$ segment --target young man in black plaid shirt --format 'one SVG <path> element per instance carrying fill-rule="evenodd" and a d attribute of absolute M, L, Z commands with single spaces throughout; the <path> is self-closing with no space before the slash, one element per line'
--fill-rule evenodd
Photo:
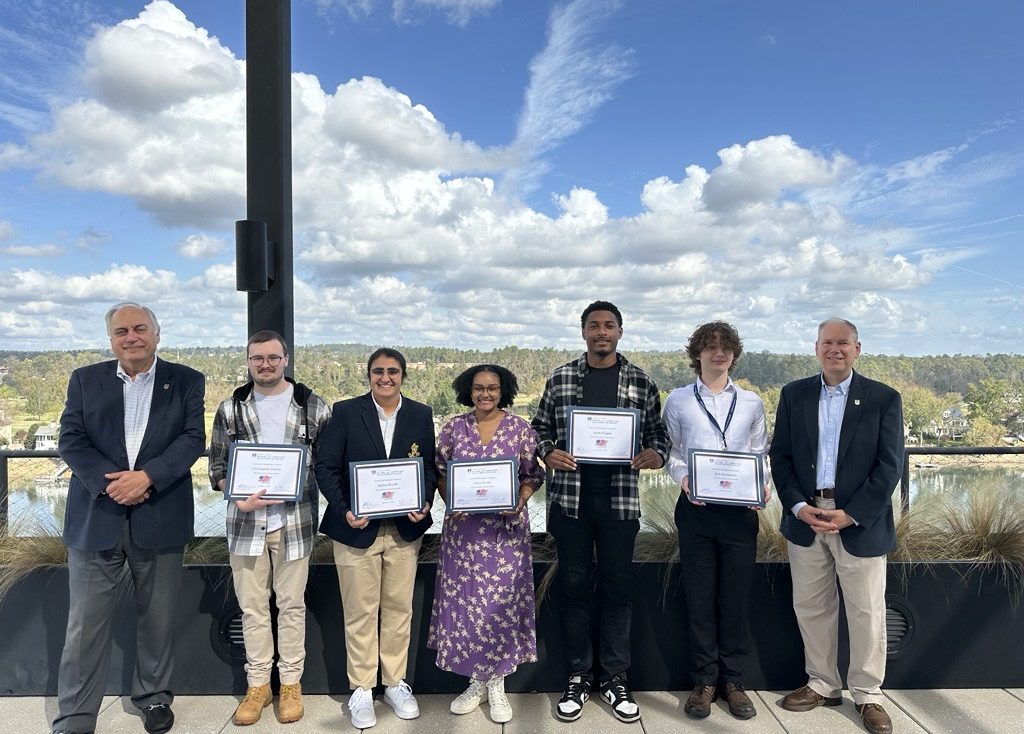
<path fill-rule="evenodd" d="M 579 718 L 594 681 L 589 612 L 589 585 L 595 545 L 597 550 L 598 590 L 600 598 L 600 693 L 617 718 L 628 723 L 639 719 L 639 709 L 631 695 L 626 675 L 630 664 L 631 581 L 632 555 L 640 517 L 638 470 L 661 468 L 669 456 L 670 442 L 661 415 L 659 390 L 649 376 L 616 351 L 623 332 L 621 312 L 608 301 L 596 301 L 588 306 L 581 316 L 582 335 L 588 349 L 585 355 L 554 370 L 547 381 L 533 424 L 539 436 L 538 453 L 552 473 L 547 485 L 551 503 L 548 526 L 556 542 L 563 637 L 570 668 L 567 688 L 557 706 L 557 717 L 568 722 Z M 567 450 L 568 406 L 637 409 L 640 413 L 640 450 L 628 464 L 579 463 Z"/>

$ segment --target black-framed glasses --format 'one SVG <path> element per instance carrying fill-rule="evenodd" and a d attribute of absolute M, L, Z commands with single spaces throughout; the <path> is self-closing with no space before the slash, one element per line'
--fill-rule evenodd
<path fill-rule="evenodd" d="M 490 394 L 495 395 L 500 394 L 500 386 L 496 385 L 488 386 L 476 385 L 472 385 L 471 389 L 474 394 Z"/>
<path fill-rule="evenodd" d="M 262 355 L 252 355 L 248 357 L 249 363 L 255 366 L 260 366 L 265 362 L 272 366 L 277 366 L 285 358 L 281 355 L 270 355 L 265 357 Z"/>

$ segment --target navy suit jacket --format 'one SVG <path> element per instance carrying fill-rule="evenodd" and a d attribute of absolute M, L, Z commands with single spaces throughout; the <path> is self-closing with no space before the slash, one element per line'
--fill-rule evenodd
<path fill-rule="evenodd" d="M 436 485 L 435 438 L 432 409 L 428 406 L 403 396 L 401 408 L 398 414 L 390 456 L 386 453 L 376 407 L 369 392 L 359 397 L 335 403 L 330 420 L 318 436 L 314 451 L 314 465 L 318 486 L 328 503 L 319 531 L 343 544 L 358 548 L 367 548 L 375 541 L 382 521 L 372 519 L 364 529 L 351 528 L 345 515 L 351 508 L 350 498 L 349 463 L 407 457 L 414 453 L 423 457 L 426 500 L 432 502 Z M 433 522 L 429 515 L 416 524 L 403 516 L 394 519 L 401 537 L 407 541 L 418 539 Z"/>
<path fill-rule="evenodd" d="M 109 482 L 104 474 L 129 469 L 125 438 L 123 383 L 116 373 L 116 359 L 75 369 L 70 378 L 66 404 L 60 420 L 59 454 L 72 470 L 65 515 L 64 542 L 70 548 L 86 551 L 102 551 L 114 547 L 121 539 L 124 522 L 129 522 L 132 540 L 141 547 L 154 550 L 183 547 L 193 536 L 193 501 L 191 467 L 205 449 L 204 399 L 205 377 L 191 368 L 157 359 L 149 421 L 134 468 L 146 471 L 152 483 L 150 498 L 133 507 L 119 504 L 104 493 Z"/>
<path fill-rule="evenodd" d="M 857 523 L 841 530 L 840 536 L 846 550 L 853 555 L 863 557 L 884 555 L 894 549 L 896 541 L 891 496 L 902 475 L 904 463 L 904 428 L 900 393 L 886 385 L 853 373 L 840 434 L 835 482 L 836 507 L 846 511 Z M 791 542 L 805 547 L 812 544 L 815 532 L 810 527 L 790 511 L 799 502 L 813 503 L 816 480 L 818 429 L 818 407 L 821 388 L 821 375 L 790 382 L 782 389 L 770 452 L 772 476 L 783 508 L 782 533 Z"/>

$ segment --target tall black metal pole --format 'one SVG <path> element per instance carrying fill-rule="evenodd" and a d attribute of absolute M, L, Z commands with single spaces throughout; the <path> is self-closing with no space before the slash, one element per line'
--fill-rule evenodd
<path fill-rule="evenodd" d="M 267 222 L 267 238 L 274 243 L 273 250 L 275 278 L 266 292 L 248 292 L 248 333 L 263 329 L 272 329 L 283 335 L 294 352 L 293 258 L 292 227 L 291 91 L 291 25 L 290 0 L 246 0 L 247 132 L 247 219 Z M 295 362 L 293 356 L 288 373 L 292 372 Z"/>

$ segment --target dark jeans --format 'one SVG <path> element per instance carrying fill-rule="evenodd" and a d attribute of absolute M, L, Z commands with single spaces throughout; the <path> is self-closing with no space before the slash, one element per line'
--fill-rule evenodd
<path fill-rule="evenodd" d="M 132 578 L 137 618 L 137 658 L 131 698 L 138 708 L 174 701 L 171 689 L 174 603 L 181 586 L 182 548 L 158 551 L 140 548 L 130 539 L 129 526 L 125 521 L 121 541 L 111 550 L 94 552 L 69 549 L 70 604 L 67 633 L 59 670 L 58 687 L 58 714 L 53 724 L 55 730 L 90 731 L 94 729 L 106 685 L 111 647 L 111 635 L 120 579 L 126 562 Z"/>
<path fill-rule="evenodd" d="M 619 520 L 612 510 L 607 496 L 589 500 L 583 497 L 579 519 L 567 517 L 558 503 L 551 504 L 548 527 L 555 540 L 558 560 L 558 582 L 563 640 L 569 664 L 569 675 L 578 675 L 593 682 L 593 645 L 591 632 L 590 603 L 594 577 L 593 562 L 595 545 L 597 554 L 597 588 L 599 599 L 600 638 L 599 651 L 602 682 L 616 675 L 625 675 L 630 665 L 630 631 L 632 611 L 632 562 L 635 539 L 639 529 L 639 520 Z"/>
<path fill-rule="evenodd" d="M 741 682 L 749 647 L 748 615 L 756 556 L 756 526 L 753 534 L 716 536 L 693 532 L 690 528 L 680 527 L 680 565 L 689 623 L 693 685 L 717 685 L 720 679 L 725 682 Z"/>

